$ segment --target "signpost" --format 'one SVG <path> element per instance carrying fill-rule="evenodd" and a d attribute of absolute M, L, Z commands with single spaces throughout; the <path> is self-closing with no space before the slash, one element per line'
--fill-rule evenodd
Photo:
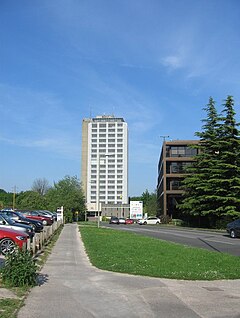
<path fill-rule="evenodd" d="M 143 202 L 141 201 L 130 201 L 130 218 L 133 219 L 142 219 L 143 217 Z"/>

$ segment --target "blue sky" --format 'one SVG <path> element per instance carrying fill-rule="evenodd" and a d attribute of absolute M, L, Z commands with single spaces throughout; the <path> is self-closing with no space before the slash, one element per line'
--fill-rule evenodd
<path fill-rule="evenodd" d="M 201 121 L 205 116 L 203 109 L 211 95 L 216 100 L 219 111 L 226 95 L 233 95 L 235 100 L 235 109 L 239 121 L 240 88 L 240 2 L 235 0 L 87 0 L 0 0 L 0 188 L 11 192 L 16 185 L 18 192 L 30 189 L 35 178 L 45 178 L 52 184 L 67 175 L 80 177 L 81 155 L 81 131 L 82 119 L 104 114 L 113 114 L 124 118 L 129 127 L 129 196 L 139 195 L 147 189 L 151 192 L 156 188 L 157 176 L 157 167 L 162 141 L 161 135 L 169 135 L 171 139 L 195 139 L 194 133 L 201 129 Z"/>

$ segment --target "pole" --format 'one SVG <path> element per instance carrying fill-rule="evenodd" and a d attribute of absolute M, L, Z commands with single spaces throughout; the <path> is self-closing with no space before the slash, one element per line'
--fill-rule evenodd
<path fill-rule="evenodd" d="M 100 203 L 99 205 L 100 197 L 100 192 L 99 194 L 100 190 L 100 153 L 98 153 L 98 185 L 97 200 L 97 208 L 98 218 L 98 222 L 97 226 L 99 229 L 100 225 L 100 214 L 99 209 Z"/>
<path fill-rule="evenodd" d="M 16 197 L 16 186 L 14 186 L 13 191 L 13 211 L 15 208 L 15 203 L 16 199 L 15 201 Z"/>

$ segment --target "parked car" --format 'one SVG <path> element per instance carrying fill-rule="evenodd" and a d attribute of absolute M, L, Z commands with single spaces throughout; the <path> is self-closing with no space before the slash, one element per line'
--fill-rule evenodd
<path fill-rule="evenodd" d="M 10 218 L 2 214 L 0 214 L 0 228 L 5 228 L 14 230 L 23 232 L 27 234 L 30 238 L 33 238 L 35 234 L 35 232 L 31 226 L 25 224 L 21 224 L 16 222 Z"/>
<path fill-rule="evenodd" d="M 226 230 L 229 234 L 231 238 L 233 238 L 240 237 L 240 219 L 238 219 L 234 221 L 227 224 Z"/>
<path fill-rule="evenodd" d="M 140 219 L 139 218 L 138 223 L 139 225 L 154 224 L 160 224 L 161 222 L 159 218 L 155 217 L 147 217 L 149 218 Z"/>
<path fill-rule="evenodd" d="M 46 216 L 44 217 L 48 217 L 52 219 L 52 223 L 53 222 L 55 221 L 55 217 L 52 212 L 45 210 L 36 210 L 36 212 L 37 212 L 41 215 Z"/>
<path fill-rule="evenodd" d="M 122 217 L 121 217 L 119 218 L 118 219 L 118 223 L 121 224 L 126 224 L 126 219 Z"/>
<path fill-rule="evenodd" d="M 14 251 L 17 245 L 21 250 L 27 244 L 27 240 L 29 237 L 27 234 L 22 232 L 9 229 L 6 229 L 2 227 L 0 229 L 0 254 L 5 255 Z"/>
<path fill-rule="evenodd" d="M 109 221 L 109 224 L 119 224 L 119 221 L 118 217 L 114 216 L 112 216 Z"/>
<path fill-rule="evenodd" d="M 43 225 L 52 225 L 53 221 L 52 218 L 45 216 L 42 214 L 41 214 L 37 211 L 22 211 L 22 214 L 26 217 L 30 219 L 42 221 Z"/>
<path fill-rule="evenodd" d="M 5 215 L 12 219 L 16 222 L 22 224 L 24 224 L 32 226 L 35 232 L 39 232 L 38 233 L 42 231 L 44 227 L 42 221 L 35 220 L 26 218 L 21 212 L 16 211 L 2 210 L 0 213 L 1 214 Z"/>
<path fill-rule="evenodd" d="M 125 223 L 126 224 L 133 224 L 134 222 L 134 220 L 129 218 L 126 218 Z"/>

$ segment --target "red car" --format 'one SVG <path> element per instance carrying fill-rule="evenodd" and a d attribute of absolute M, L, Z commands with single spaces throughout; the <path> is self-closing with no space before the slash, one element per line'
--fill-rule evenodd
<path fill-rule="evenodd" d="M 12 253 L 15 250 L 16 246 L 16 245 L 21 249 L 27 244 L 27 240 L 29 237 L 28 235 L 22 232 L 9 229 L 0 228 L 0 254 L 5 255 L 8 253 Z"/>
<path fill-rule="evenodd" d="M 125 224 L 133 224 L 134 222 L 134 220 L 132 219 L 127 218 L 125 221 Z"/>
<path fill-rule="evenodd" d="M 21 211 L 21 212 L 26 218 L 35 220 L 42 221 L 43 225 L 52 225 L 53 221 L 51 217 L 49 217 L 41 215 L 41 213 L 37 211 Z"/>

